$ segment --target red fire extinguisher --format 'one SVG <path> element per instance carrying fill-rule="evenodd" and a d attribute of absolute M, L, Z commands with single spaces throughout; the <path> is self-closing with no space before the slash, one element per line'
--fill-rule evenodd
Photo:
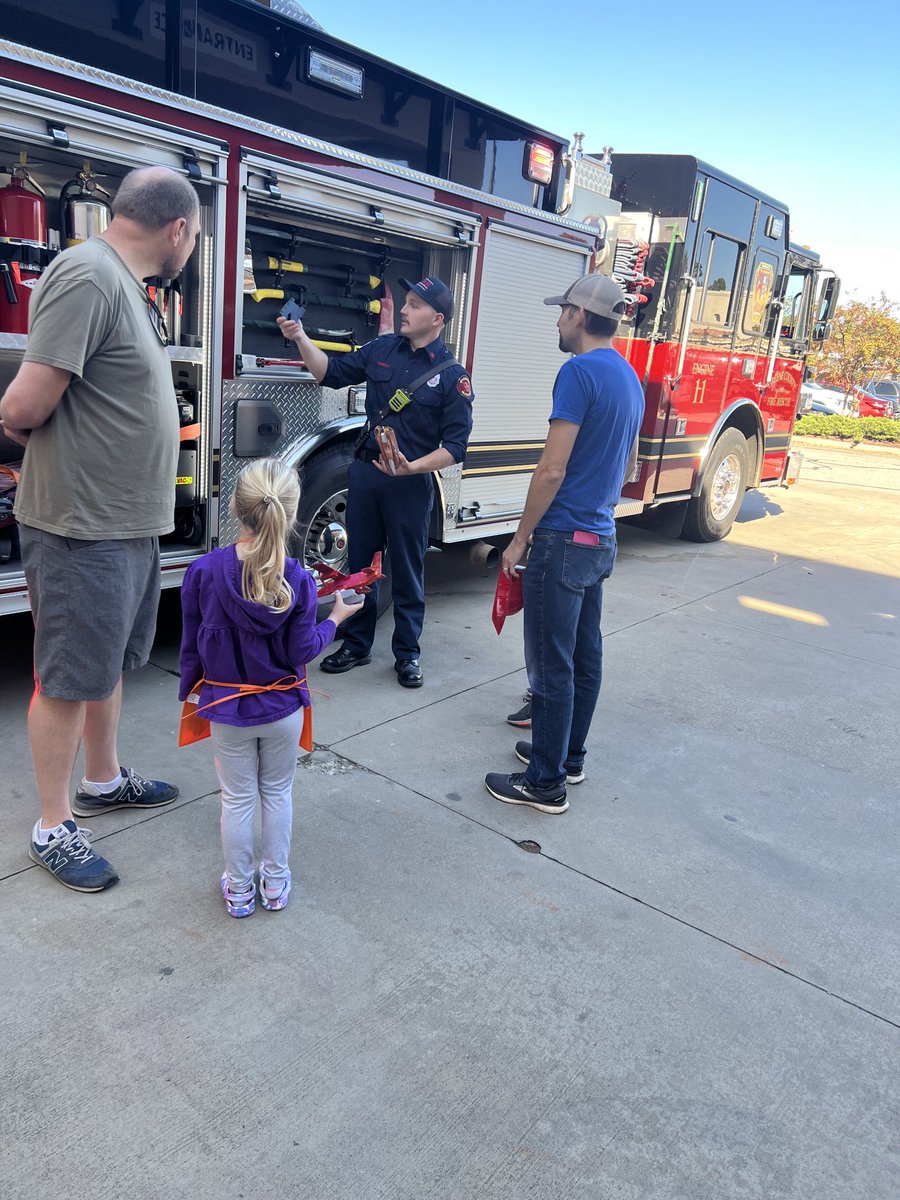
<path fill-rule="evenodd" d="M 11 177 L 9 185 L 0 190 L 0 243 L 31 247 L 46 251 L 48 245 L 45 194 L 43 190 L 29 174 L 23 161 L 10 168 L 6 171 Z"/>
<path fill-rule="evenodd" d="M 42 258 L 48 249 L 45 192 L 27 172 L 24 153 L 18 165 L 8 168 L 11 183 L 0 191 L 0 332 L 23 334 L 28 330 L 28 309 L 31 292 L 42 272 Z"/>

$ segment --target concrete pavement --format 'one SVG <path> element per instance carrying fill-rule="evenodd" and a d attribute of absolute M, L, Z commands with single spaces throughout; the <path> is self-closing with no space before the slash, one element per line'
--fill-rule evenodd
<path fill-rule="evenodd" d="M 0 886 L 5 1100 L 0 1169 L 5 1200 L 282 1195 L 330 1200 L 682 1200 L 885 1200 L 896 1195 L 900 1005 L 897 895 L 898 504 L 881 460 L 833 468 L 817 447 L 796 490 L 750 494 L 729 540 L 702 547 L 622 526 L 620 559 L 606 595 L 604 690 L 591 738 L 587 782 L 570 790 L 571 811 L 555 818 L 498 804 L 482 788 L 487 769 L 517 769 L 505 713 L 517 707 L 523 684 L 520 618 L 497 639 L 487 619 L 494 578 L 468 566 L 463 552 L 430 555 L 423 690 L 397 688 L 384 627 L 371 666 L 338 677 L 317 675 L 316 753 L 299 768 L 295 793 L 295 894 L 286 912 L 229 921 L 220 902 L 216 780 L 207 746 L 175 750 L 176 604 L 166 595 L 153 664 L 127 682 L 122 757 L 141 771 L 177 780 L 183 794 L 173 807 L 142 818 L 116 812 L 92 824 L 123 882 L 98 897 L 66 892 L 26 859 L 25 846 L 35 812 L 23 716 L 29 688 L 27 622 L 12 618 L 0 702 L 2 720 Z"/>

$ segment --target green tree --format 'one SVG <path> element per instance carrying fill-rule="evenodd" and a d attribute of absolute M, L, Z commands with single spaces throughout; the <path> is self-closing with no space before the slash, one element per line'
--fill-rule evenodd
<path fill-rule="evenodd" d="M 834 318 L 832 335 L 808 361 L 817 379 L 848 391 L 854 387 L 860 387 L 871 381 L 877 382 L 886 377 L 900 374 L 900 323 L 895 314 L 900 307 L 882 292 L 879 298 L 864 302 L 855 300 L 839 307 Z"/>

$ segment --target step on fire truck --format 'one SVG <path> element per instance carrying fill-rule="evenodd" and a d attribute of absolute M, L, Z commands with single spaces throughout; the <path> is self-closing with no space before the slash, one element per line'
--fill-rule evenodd
<path fill-rule="evenodd" d="M 295 465 L 304 485 L 295 554 L 339 568 L 346 558 L 346 474 L 364 413 L 364 390 L 319 388 L 280 334 L 273 318 L 288 297 L 305 304 L 307 328 L 328 353 L 339 354 L 393 328 L 393 307 L 403 302 L 399 278 L 439 274 L 453 289 L 457 314 L 447 330 L 447 343 L 472 374 L 477 399 L 468 457 L 438 475 L 430 538 L 438 546 L 512 532 L 544 441 L 552 384 L 560 363 L 554 313 L 541 303 L 590 269 L 611 273 L 630 296 L 617 345 L 645 382 L 646 404 L 636 473 L 625 485 L 617 513 L 625 517 L 665 506 L 674 527 L 699 541 L 726 536 L 748 487 L 789 478 L 789 447 L 806 353 L 827 334 L 838 290 L 813 253 L 790 244 L 787 207 L 689 156 L 582 154 L 581 147 L 466 98 L 248 0 L 98 0 L 63 19 L 56 0 L 0 4 L 0 162 L 10 178 L 0 190 L 0 390 L 12 379 L 26 346 L 30 291 L 58 250 L 105 228 L 118 181 L 136 165 L 166 164 L 193 180 L 200 197 L 203 222 L 196 252 L 180 279 L 146 281 L 165 318 L 182 428 L 174 533 L 162 540 L 163 584 L 177 586 L 192 558 L 237 536 L 227 503 L 241 463 L 271 453 Z M 0 613 L 28 608 L 9 501 L 21 448 L 0 439 Z"/>

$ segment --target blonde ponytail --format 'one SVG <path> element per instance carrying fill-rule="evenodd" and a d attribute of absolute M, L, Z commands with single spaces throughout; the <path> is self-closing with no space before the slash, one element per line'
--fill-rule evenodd
<path fill-rule="evenodd" d="M 278 611 L 288 609 L 294 600 L 292 590 L 284 578 L 286 542 L 295 521 L 300 493 L 299 480 L 296 471 L 274 459 L 258 459 L 242 469 L 236 482 L 233 499 L 234 514 L 254 537 L 247 547 L 242 566 L 242 593 L 245 599 Z"/>

